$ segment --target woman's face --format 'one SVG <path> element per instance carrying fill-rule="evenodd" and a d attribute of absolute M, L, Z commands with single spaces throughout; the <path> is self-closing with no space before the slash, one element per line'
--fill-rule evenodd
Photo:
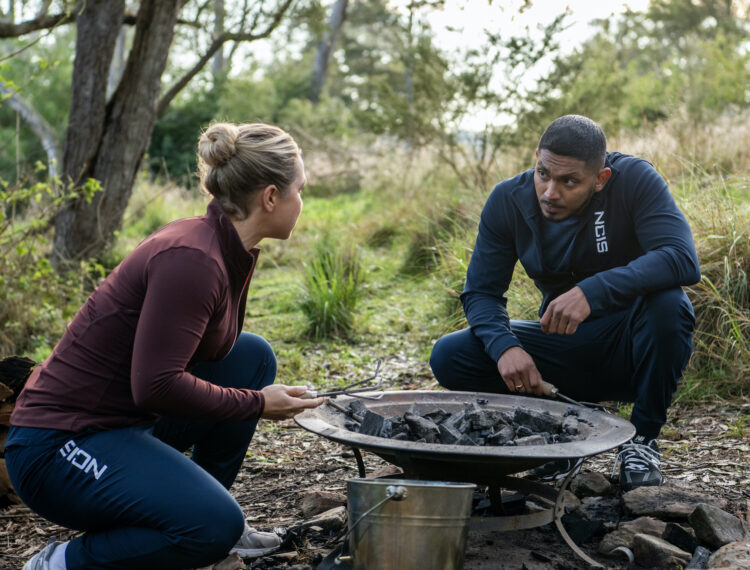
<path fill-rule="evenodd" d="M 274 235 L 270 236 L 279 239 L 288 239 L 297 222 L 303 206 L 303 202 L 301 194 L 304 187 L 307 181 L 304 169 L 304 163 L 300 157 L 298 165 L 297 175 L 286 194 L 279 194 L 280 198 L 274 211 L 275 230 Z"/>

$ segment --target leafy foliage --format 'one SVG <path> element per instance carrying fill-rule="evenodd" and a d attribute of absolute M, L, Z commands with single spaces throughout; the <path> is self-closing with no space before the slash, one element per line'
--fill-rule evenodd
<path fill-rule="evenodd" d="M 103 268 L 94 262 L 82 263 L 75 272 L 60 274 L 53 269 L 46 256 L 49 244 L 51 218 L 64 201 L 82 197 L 89 200 L 101 188 L 93 180 L 76 192 L 60 195 L 51 183 L 38 183 L 25 186 L 12 186 L 0 181 L 0 279 L 0 355 L 25 354 L 38 361 L 45 359 L 86 296 L 95 281 L 103 277 Z"/>
<path fill-rule="evenodd" d="M 177 180 L 187 185 L 197 170 L 196 143 L 202 130 L 216 115 L 217 107 L 215 94 L 210 90 L 205 92 L 192 93 L 169 107 L 165 114 L 156 121 L 151 139 L 148 154 L 148 168 L 154 174 L 162 174 L 164 178 Z"/>

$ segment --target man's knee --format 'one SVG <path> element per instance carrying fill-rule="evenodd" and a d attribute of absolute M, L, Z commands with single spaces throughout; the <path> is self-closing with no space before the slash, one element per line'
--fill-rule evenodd
<path fill-rule="evenodd" d="M 446 335 L 438 340 L 433 346 L 429 361 L 430 368 L 439 384 L 447 388 L 451 387 L 444 382 L 451 384 L 450 379 L 454 377 L 455 364 L 452 357 L 453 353 L 450 347 L 452 343 L 449 339 L 450 335 Z"/>
<path fill-rule="evenodd" d="M 679 288 L 674 288 L 651 294 L 645 297 L 639 317 L 648 333 L 653 339 L 672 341 L 692 337 L 695 320 L 693 309 L 685 293 Z"/>

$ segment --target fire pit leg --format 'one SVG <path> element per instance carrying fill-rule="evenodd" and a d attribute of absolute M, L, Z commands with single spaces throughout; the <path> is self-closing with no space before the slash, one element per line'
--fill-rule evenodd
<path fill-rule="evenodd" d="M 584 553 L 572 539 L 567 532 L 563 524 L 561 519 L 564 513 L 564 506 L 563 504 L 564 494 L 577 470 L 571 470 L 562 482 L 555 502 L 554 511 L 554 521 L 559 533 L 563 539 L 579 558 L 583 560 L 593 568 L 605 568 L 604 566 Z"/>
<path fill-rule="evenodd" d="M 362 455 L 359 449 L 360 448 L 352 447 L 353 452 L 356 460 L 360 478 L 366 478 L 366 473 L 365 466 Z"/>

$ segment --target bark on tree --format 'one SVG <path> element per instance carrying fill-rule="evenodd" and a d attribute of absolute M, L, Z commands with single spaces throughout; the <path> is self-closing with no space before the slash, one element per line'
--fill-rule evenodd
<path fill-rule="evenodd" d="M 328 28 L 318 45 L 313 67 L 313 73 L 310 92 L 310 101 L 317 104 L 326 81 L 331 54 L 337 37 L 346 17 L 346 11 L 349 0 L 336 0 L 331 13 L 328 24 Z"/>
<path fill-rule="evenodd" d="M 118 31 L 123 19 L 124 0 L 89 0 L 77 19 L 78 28 L 73 83 L 73 95 L 64 153 L 64 178 L 75 186 L 91 177 L 100 181 L 103 191 L 96 193 L 90 203 L 81 198 L 67 206 L 55 218 L 55 237 L 51 259 L 54 266 L 60 268 L 70 261 L 92 256 L 101 251 L 115 230 L 119 229 L 139 165 L 147 147 L 156 117 L 156 104 L 161 88 L 161 81 L 182 0 L 143 0 L 136 21 L 135 37 L 125 72 L 109 104 L 105 100 L 108 72 Z"/>
<path fill-rule="evenodd" d="M 220 37 L 224 32 L 225 9 L 224 0 L 214 0 L 214 38 Z M 214 56 L 212 64 L 212 73 L 215 84 L 222 80 L 225 64 L 223 46 L 219 48 Z"/>

